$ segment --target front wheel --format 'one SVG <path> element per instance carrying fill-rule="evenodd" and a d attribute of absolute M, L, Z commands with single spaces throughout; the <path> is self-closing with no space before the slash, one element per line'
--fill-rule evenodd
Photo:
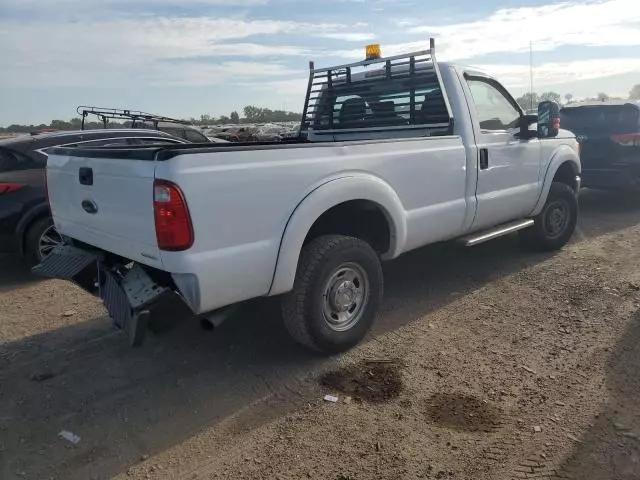
<path fill-rule="evenodd" d="M 531 249 L 541 251 L 553 251 L 562 248 L 570 239 L 575 229 L 578 216 L 578 204 L 576 192 L 570 187 L 563 183 L 554 182 L 551 186 L 546 202 L 540 214 L 535 217 L 533 226 L 520 232 L 520 237 L 524 245 Z"/>
<path fill-rule="evenodd" d="M 381 301 L 383 290 L 383 276 L 379 258 L 375 251 L 365 242 L 356 238 L 339 235 L 329 235 L 314 239 L 303 248 L 296 276 L 293 290 L 283 298 L 282 309 L 285 325 L 291 336 L 298 342 L 307 347 L 320 352 L 333 353 L 344 351 L 358 343 L 366 334 L 373 322 Z"/>

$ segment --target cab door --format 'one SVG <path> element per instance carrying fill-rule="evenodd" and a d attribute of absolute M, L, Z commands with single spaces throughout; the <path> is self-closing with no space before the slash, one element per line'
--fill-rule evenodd
<path fill-rule="evenodd" d="M 477 167 L 478 171 L 476 191 L 477 209 L 472 229 L 477 230 L 527 216 L 534 207 L 538 197 L 541 162 L 541 148 L 539 139 L 519 139 L 522 112 L 513 98 L 496 80 L 486 77 L 473 75 L 465 75 L 466 91 L 473 119 L 474 133 L 478 151 Z"/>

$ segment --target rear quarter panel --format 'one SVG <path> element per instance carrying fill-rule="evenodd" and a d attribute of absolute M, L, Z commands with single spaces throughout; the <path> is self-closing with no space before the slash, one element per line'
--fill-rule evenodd
<path fill-rule="evenodd" d="M 198 277 L 201 293 L 196 311 L 203 312 L 239 301 L 269 294 L 284 232 L 293 213 L 310 193 L 336 179 L 371 176 L 386 184 L 397 194 L 406 235 L 403 245 L 397 245 L 397 252 L 460 234 L 466 211 L 466 154 L 460 136 L 381 142 L 324 145 L 298 148 L 278 148 L 189 154 L 156 163 L 156 176 L 177 183 L 185 194 L 194 226 L 195 242 L 189 252 L 161 252 L 164 269 L 173 273 L 193 273 Z M 348 194 L 322 198 L 323 206 L 328 208 L 351 198 Z M 304 240 L 306 224 L 311 225 L 317 218 L 309 218 L 297 235 Z"/>

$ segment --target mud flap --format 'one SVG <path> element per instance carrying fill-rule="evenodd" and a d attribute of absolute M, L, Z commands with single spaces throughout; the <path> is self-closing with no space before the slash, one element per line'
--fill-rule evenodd
<path fill-rule="evenodd" d="M 32 269 L 33 273 L 43 277 L 61 279 L 71 281 L 90 293 L 99 295 L 115 325 L 126 331 L 130 346 L 138 346 L 143 344 L 146 332 L 152 321 L 162 322 L 167 317 L 175 315 L 181 316 L 188 308 L 180 296 L 170 288 L 157 284 L 140 265 L 135 264 L 130 268 L 113 268 L 105 264 L 103 255 L 99 252 L 84 250 L 68 245 L 58 247 L 38 265 Z"/>
<path fill-rule="evenodd" d="M 100 290 L 100 295 L 104 304 L 115 324 L 126 332 L 131 346 L 138 346 L 143 345 L 148 325 L 152 317 L 161 314 L 169 302 L 180 301 L 176 294 L 170 289 L 156 284 L 140 265 L 135 265 L 124 274 L 120 278 L 112 271 L 101 266 L 101 275 L 104 280 Z"/>

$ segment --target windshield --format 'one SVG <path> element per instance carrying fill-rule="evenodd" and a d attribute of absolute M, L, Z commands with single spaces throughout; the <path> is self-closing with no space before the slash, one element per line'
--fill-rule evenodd
<path fill-rule="evenodd" d="M 589 106 L 565 108 L 561 110 L 561 122 L 562 128 L 569 130 L 576 134 L 591 133 L 597 133 L 613 135 L 629 133 L 633 133 L 639 130 L 639 110 L 637 106 L 630 105 L 615 105 Z"/>

